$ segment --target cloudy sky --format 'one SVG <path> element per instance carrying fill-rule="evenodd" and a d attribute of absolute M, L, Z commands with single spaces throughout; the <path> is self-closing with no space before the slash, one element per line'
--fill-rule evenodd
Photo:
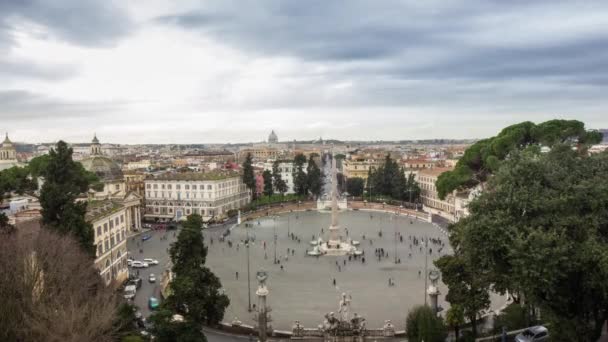
<path fill-rule="evenodd" d="M 128 0 L 0 0 L 0 131 L 8 131 L 14 140 L 34 142 L 58 140 L 89 141 L 95 131 L 103 142 L 132 143 L 181 143 L 261 141 L 275 128 L 281 140 L 323 138 L 368 139 L 478 138 L 493 135 L 503 126 L 525 120 L 542 121 L 553 118 L 580 119 L 593 128 L 608 128 L 608 1 L 511 0 L 505 1 L 414 0 L 410 1 L 257 0 Z"/>

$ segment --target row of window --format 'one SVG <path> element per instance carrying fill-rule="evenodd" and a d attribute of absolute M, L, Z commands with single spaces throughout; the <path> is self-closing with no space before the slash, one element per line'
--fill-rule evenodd
<path fill-rule="evenodd" d="M 99 242 L 97 246 L 97 255 L 98 257 L 102 255 L 109 250 L 122 241 L 125 240 L 126 236 L 126 231 L 123 227 L 122 231 L 118 231 L 116 234 L 112 234 L 110 238 L 106 238 L 103 243 Z"/>
<path fill-rule="evenodd" d="M 107 222 L 103 224 L 103 233 L 107 233 L 109 228 L 111 230 L 115 226 L 119 227 L 117 226 L 120 224 L 124 223 L 124 214 L 121 214 L 118 218 L 118 216 L 113 219 L 111 219 Z M 102 233 L 102 227 L 101 225 L 96 228 L 97 234 L 99 237 Z"/>
<path fill-rule="evenodd" d="M 187 190 L 206 190 L 204 185 L 188 184 L 184 184 L 184 189 Z M 217 187 L 220 189 L 238 185 L 238 181 L 234 180 L 235 181 L 231 181 L 217 184 Z M 159 184 L 154 184 L 146 183 L 146 189 L 159 189 Z M 172 190 L 172 184 L 160 184 L 160 185 L 160 189 Z M 206 188 L 209 190 L 213 190 L 213 184 L 208 184 Z M 181 190 L 181 184 L 176 184 L 175 187 L 176 190 Z"/>

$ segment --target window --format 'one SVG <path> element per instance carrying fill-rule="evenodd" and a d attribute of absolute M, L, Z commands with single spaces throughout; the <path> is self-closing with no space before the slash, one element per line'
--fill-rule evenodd
<path fill-rule="evenodd" d="M 115 221 L 111 220 L 110 219 L 109 224 L 110 229 L 112 229 L 114 226 L 114 222 Z"/>
<path fill-rule="evenodd" d="M 154 189 L 158 189 L 158 185 L 156 184 L 154 184 L 153 187 Z"/>
<path fill-rule="evenodd" d="M 97 229 L 97 236 L 101 235 L 102 232 L 101 227 L 102 226 L 98 226 Z"/>
<path fill-rule="evenodd" d="M 109 248 L 109 241 L 107 238 L 104 242 L 105 246 L 105 247 L 106 252 Z"/>
<path fill-rule="evenodd" d="M 208 185 L 207 188 L 207 190 L 212 190 L 212 185 Z"/>
<path fill-rule="evenodd" d="M 165 184 L 162 184 L 161 187 L 161 189 L 165 189 Z M 170 185 L 169 186 L 170 188 Z"/>
<path fill-rule="evenodd" d="M 115 190 L 120 190 L 120 185 L 118 184 L 115 185 Z"/>
<path fill-rule="evenodd" d="M 181 189 L 181 185 L 179 184 L 176 185 L 176 190 L 180 190 Z"/>
<path fill-rule="evenodd" d="M 168 190 L 171 190 L 172 189 L 172 185 L 170 184 L 168 184 L 167 187 Z"/>
<path fill-rule="evenodd" d="M 119 224 L 119 219 L 117 216 L 115 219 L 115 225 L 118 226 Z"/>
<path fill-rule="evenodd" d="M 189 188 L 189 185 L 185 185 L 185 190 L 189 190 L 190 186 Z"/>
<path fill-rule="evenodd" d="M 154 197 L 158 197 L 158 193 L 156 190 L 154 193 Z"/>
<path fill-rule="evenodd" d="M 111 237 L 111 241 L 110 239 L 111 243 L 112 248 L 115 244 L 115 238 L 113 234 Z"/>
<path fill-rule="evenodd" d="M 146 184 L 146 188 L 149 189 L 151 189 L 151 184 Z"/>
<path fill-rule="evenodd" d="M 124 221 L 124 215 L 123 213 L 120 217 L 120 222 L 123 223 Z"/>
<path fill-rule="evenodd" d="M 97 251 L 98 251 L 97 255 L 100 256 L 103 254 L 103 245 L 101 242 L 97 247 Z"/>
<path fill-rule="evenodd" d="M 106 223 L 104 223 L 104 233 L 108 231 L 108 224 Z"/>
<path fill-rule="evenodd" d="M 197 190 L 197 185 L 192 185 L 192 190 Z"/>
<path fill-rule="evenodd" d="M 149 190 L 147 193 L 147 197 L 151 197 L 151 194 Z"/>

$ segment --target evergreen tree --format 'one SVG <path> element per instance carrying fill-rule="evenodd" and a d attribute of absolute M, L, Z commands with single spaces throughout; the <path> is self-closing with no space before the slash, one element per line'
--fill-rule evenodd
<path fill-rule="evenodd" d="M 257 195 L 256 190 L 256 184 L 254 172 L 252 162 L 252 158 L 251 153 L 248 153 L 245 160 L 242 165 L 243 171 L 243 182 L 251 192 L 254 200 Z"/>
<path fill-rule="evenodd" d="M 59 141 L 55 149 L 51 149 L 45 173 L 45 182 L 41 190 L 40 201 L 42 208 L 42 221 L 45 226 L 61 233 L 73 235 L 83 248 L 92 256 L 95 252 L 93 227 L 85 219 L 87 202 L 76 202 L 77 197 L 89 189 L 89 181 L 81 164 L 72 161 L 72 150 L 64 141 Z"/>
<path fill-rule="evenodd" d="M 279 160 L 276 160 L 273 164 L 272 168 L 272 172 L 273 186 L 276 191 L 282 195 L 284 195 L 287 190 L 287 184 L 282 178 L 281 174 L 279 170 L 280 166 L 280 164 Z"/>
<path fill-rule="evenodd" d="M 203 224 L 202 216 L 193 213 L 187 219 L 175 242 L 171 245 L 170 254 L 173 265 L 172 269 L 175 275 L 170 285 L 172 292 L 162 305 L 160 310 L 150 319 L 158 324 L 155 328 L 162 341 L 194 341 L 201 336 L 196 333 L 201 331 L 203 325 L 216 325 L 223 319 L 226 308 L 229 304 L 229 298 L 220 291 L 222 286 L 220 280 L 205 266 L 207 249 L 204 243 L 201 228 Z M 178 313 L 184 316 L 185 320 L 182 325 L 170 321 L 171 313 Z"/>
<path fill-rule="evenodd" d="M 304 165 L 306 162 L 306 157 L 302 154 L 297 154 L 294 159 L 294 169 L 293 173 L 294 185 L 294 190 L 296 194 L 303 196 L 307 195 L 308 191 L 308 179 L 306 174 L 304 171 Z"/>
<path fill-rule="evenodd" d="M 441 318 L 439 318 L 435 315 L 430 307 L 426 306 L 416 306 L 408 314 L 406 320 L 406 334 L 408 341 L 415 342 L 444 342 L 447 335 L 445 326 Z"/>
<path fill-rule="evenodd" d="M 307 168 L 307 179 L 308 189 L 313 197 L 317 198 L 321 194 L 323 183 L 323 175 L 320 169 L 313 159 L 313 154 L 309 158 Z"/>
<path fill-rule="evenodd" d="M 346 184 L 347 192 L 351 195 L 357 197 L 361 196 L 363 193 L 365 181 L 361 178 L 357 177 L 347 178 Z"/>
<path fill-rule="evenodd" d="M 270 170 L 265 170 L 262 175 L 263 176 L 264 184 L 264 192 L 263 192 L 265 196 L 271 196 L 274 194 L 272 178 L 272 174 Z"/>

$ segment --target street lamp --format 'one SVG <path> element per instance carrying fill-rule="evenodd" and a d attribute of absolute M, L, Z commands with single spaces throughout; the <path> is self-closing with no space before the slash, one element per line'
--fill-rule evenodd
<path fill-rule="evenodd" d="M 424 299 L 425 307 L 427 304 L 427 297 L 426 292 L 428 280 L 427 272 L 428 264 L 428 236 L 425 235 L 425 269 L 424 276 L 425 280 L 424 295 Z"/>
<path fill-rule="evenodd" d="M 274 264 L 277 264 L 277 255 L 276 251 L 277 247 L 277 241 L 276 224 L 276 216 L 273 217 L 274 223 L 273 229 L 274 233 Z"/>
<path fill-rule="evenodd" d="M 249 232 L 247 229 L 247 238 L 246 242 L 247 256 L 247 273 L 248 293 L 248 311 L 250 312 L 252 311 L 251 300 L 251 296 L 250 275 L 250 247 Z M 250 228 L 245 228 L 248 229 Z"/>
<path fill-rule="evenodd" d="M 394 226 L 394 262 L 396 265 L 398 260 L 397 257 L 397 223 L 398 213 L 399 212 L 395 211 L 395 215 L 394 220 L 395 221 Z"/>

